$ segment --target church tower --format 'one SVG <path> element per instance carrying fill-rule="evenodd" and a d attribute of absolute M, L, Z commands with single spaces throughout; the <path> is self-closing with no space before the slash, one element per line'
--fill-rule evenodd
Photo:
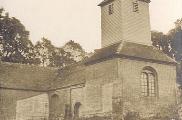
<path fill-rule="evenodd" d="M 124 41 L 136 43 L 147 45 L 151 45 L 151 38 L 150 25 L 149 10 L 149 6 L 150 0 L 105 0 L 98 5 L 101 7 L 101 25 L 102 33 L 101 38 L 102 36 L 101 44 L 102 48 L 113 44 L 122 41 Z"/>

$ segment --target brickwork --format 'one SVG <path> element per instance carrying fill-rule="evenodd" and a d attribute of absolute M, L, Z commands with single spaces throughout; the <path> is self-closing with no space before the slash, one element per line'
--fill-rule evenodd
<path fill-rule="evenodd" d="M 89 66 L 87 66 L 85 70 L 80 72 L 76 72 L 77 76 L 73 75 L 75 74 L 70 74 L 68 78 L 69 80 L 85 78 L 87 80 L 86 81 L 85 85 L 77 85 L 69 87 L 63 89 L 59 89 L 55 91 L 49 92 L 50 108 L 50 118 L 51 120 L 55 118 L 55 116 L 62 117 L 60 116 L 65 116 L 65 106 L 67 105 L 71 105 L 72 107 L 71 106 L 72 118 L 73 116 L 73 107 L 75 102 L 79 102 L 81 103 L 80 112 L 80 117 L 86 117 L 103 114 L 105 112 L 103 109 L 103 101 L 102 97 L 104 92 L 102 92 L 102 87 L 109 84 L 114 82 L 116 77 L 117 77 L 117 60 L 113 59 L 115 60 L 111 60 L 96 64 Z M 55 111 L 55 106 L 51 106 L 51 97 L 55 94 L 59 96 L 58 104 L 57 102 L 56 108 L 58 109 L 56 109 L 58 113 L 56 113 L 58 115 L 53 115 L 51 114 L 56 112 Z M 111 89 L 111 99 L 109 100 L 112 100 L 112 95 L 114 92 L 113 93 Z M 109 109 L 107 106 L 107 109 L 112 110 L 112 106 L 111 105 Z M 112 104 L 112 101 L 105 101 L 107 102 L 111 102 Z M 82 74 L 81 76 L 79 75 Z M 111 112 L 113 111 L 108 111 Z"/>
<path fill-rule="evenodd" d="M 117 61 L 116 59 L 112 59 L 112 60 L 105 61 L 100 63 L 89 66 L 88 65 L 87 72 L 87 79 L 85 87 L 86 87 L 85 90 L 86 95 L 85 98 L 85 105 L 87 106 L 86 113 L 87 114 L 100 114 L 104 112 L 103 107 L 103 99 L 102 99 L 104 95 L 103 94 L 102 87 L 110 83 L 114 83 L 117 77 Z M 111 110 L 110 112 L 112 112 Z M 114 91 L 113 92 L 114 94 Z"/>
<path fill-rule="evenodd" d="M 17 102 L 16 109 L 16 120 L 39 120 L 43 119 L 44 120 L 48 120 L 48 117 L 49 113 L 48 115 L 49 110 L 48 95 L 46 94 L 42 94 L 38 95 L 28 98 L 22 100 L 18 100 Z"/>
<path fill-rule="evenodd" d="M 25 91 L 13 90 L 8 90 L 0 89 L 0 107 L 1 105 L 0 110 L 0 119 L 3 120 L 15 120 L 16 118 L 16 113 L 17 101 L 28 98 L 42 94 L 42 92 Z"/>
<path fill-rule="evenodd" d="M 122 99 L 123 104 L 126 104 L 127 108 L 128 109 L 135 110 L 142 113 L 143 114 L 147 115 L 147 113 L 150 114 L 155 111 L 156 112 L 160 112 L 155 110 L 165 106 L 176 103 L 176 67 L 174 66 L 169 65 L 152 63 L 148 62 L 131 60 L 125 59 L 121 59 L 119 63 L 119 79 L 123 81 L 122 94 Z M 141 92 L 141 73 L 142 69 L 147 66 L 149 66 L 156 70 L 157 74 L 157 82 L 158 90 L 157 88 L 158 96 L 154 98 L 142 97 Z"/>

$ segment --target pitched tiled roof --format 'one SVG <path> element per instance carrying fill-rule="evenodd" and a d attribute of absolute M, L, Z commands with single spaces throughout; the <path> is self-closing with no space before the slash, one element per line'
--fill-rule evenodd
<path fill-rule="evenodd" d="M 152 46 L 149 46 L 135 43 L 127 42 L 121 42 L 114 44 L 107 47 L 96 50 L 94 55 L 93 55 L 89 58 L 85 60 L 85 64 L 88 64 L 96 62 L 100 60 L 107 59 L 113 57 L 123 57 L 132 59 L 143 60 L 154 62 L 166 63 L 171 64 L 176 64 L 175 60 L 174 60 L 166 55 L 162 51 L 158 50 Z"/>
<path fill-rule="evenodd" d="M 85 84 L 86 77 L 85 72 L 85 68 L 86 66 L 84 64 L 80 63 L 81 64 L 77 64 L 65 67 L 65 68 L 59 70 L 58 74 L 59 72 L 59 74 L 57 78 L 58 79 L 53 80 L 51 84 L 51 87 L 48 89 L 51 90 L 60 89 L 76 85 Z"/>
<path fill-rule="evenodd" d="M 79 63 L 65 67 L 66 68 L 60 69 L 47 67 L 43 67 L 31 65 L 27 65 L 19 64 L 12 63 L 0 62 L 0 89 L 8 89 L 17 90 L 30 91 L 45 92 L 51 90 L 62 88 L 63 88 L 76 85 L 83 84 L 85 83 L 85 73 L 84 71 L 85 65 L 81 63 Z"/>
<path fill-rule="evenodd" d="M 30 65 L 15 64 L 13 63 L 0 62 L 0 88 L 7 89 L 23 90 L 38 91 L 46 91 L 50 86 L 51 81 L 57 78 L 57 69 L 54 68 L 42 67 Z"/>

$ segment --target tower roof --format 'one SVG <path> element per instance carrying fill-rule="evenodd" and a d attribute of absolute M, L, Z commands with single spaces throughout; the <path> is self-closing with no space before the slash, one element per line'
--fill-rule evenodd
<path fill-rule="evenodd" d="M 98 5 L 98 6 L 102 6 L 107 4 L 115 0 L 104 0 L 99 4 Z M 137 1 L 147 2 L 145 3 L 150 3 L 152 1 L 148 0 L 139 0 Z"/>
<path fill-rule="evenodd" d="M 152 1 L 148 0 L 139 0 L 137 1 L 147 2 L 145 3 L 150 3 Z"/>
<path fill-rule="evenodd" d="M 98 5 L 98 6 L 102 6 L 107 4 L 115 0 L 104 0 L 99 4 Z"/>
<path fill-rule="evenodd" d="M 135 43 L 129 42 L 121 42 L 114 44 L 107 47 L 96 50 L 94 55 L 89 58 L 85 61 L 85 64 L 90 64 L 95 63 L 99 61 L 102 61 L 106 59 L 115 58 L 126 58 L 136 60 L 146 61 L 151 62 L 163 64 L 171 64 L 176 65 L 176 61 L 169 57 L 165 54 L 162 51 L 158 50 L 152 46 L 149 46 Z"/>

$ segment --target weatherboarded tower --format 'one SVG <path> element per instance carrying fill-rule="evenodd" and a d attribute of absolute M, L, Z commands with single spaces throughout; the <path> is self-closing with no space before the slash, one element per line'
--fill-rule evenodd
<path fill-rule="evenodd" d="M 149 10 L 149 6 L 150 0 L 105 0 L 98 5 L 101 7 L 101 18 L 102 38 L 102 47 L 105 47 L 114 43 L 122 41 L 126 41 L 143 44 L 147 45 L 151 45 L 151 40 L 150 25 Z"/>

